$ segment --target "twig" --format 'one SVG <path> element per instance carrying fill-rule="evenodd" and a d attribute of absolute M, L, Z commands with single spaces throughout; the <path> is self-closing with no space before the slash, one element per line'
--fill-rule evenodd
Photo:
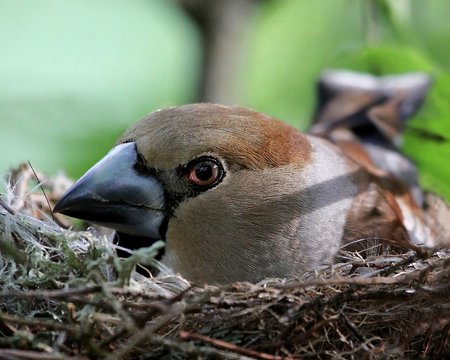
<path fill-rule="evenodd" d="M 40 318 L 34 319 L 27 319 L 23 317 L 19 317 L 8 314 L 0 311 L 0 321 L 8 322 L 21 325 L 34 326 L 44 327 L 48 329 L 68 331 L 72 333 L 76 333 L 80 331 L 80 327 L 70 324 L 66 324 Z"/>
<path fill-rule="evenodd" d="M 179 301 L 173 304 L 169 309 L 167 313 L 163 315 L 155 322 L 141 329 L 129 339 L 125 346 L 115 353 L 108 356 L 105 360 L 117 360 L 122 359 L 140 344 L 145 341 L 155 342 L 155 333 L 181 316 L 188 313 L 198 305 L 203 303 L 213 295 L 215 295 L 219 290 L 215 290 L 210 292 L 205 292 L 192 303 L 188 305 L 184 305 Z M 171 301 L 181 300 L 183 295 L 189 290 L 186 291 L 174 297 Z"/>
<path fill-rule="evenodd" d="M 415 270 L 403 275 L 394 277 L 388 276 L 390 277 L 367 277 L 361 276 L 350 278 L 345 277 L 343 278 L 317 279 L 306 281 L 301 281 L 288 284 L 276 284 L 272 286 L 282 289 L 289 289 L 313 287 L 318 287 L 342 285 L 390 285 L 394 284 L 401 285 L 409 284 L 413 281 L 424 277 L 424 273 L 428 274 L 440 265 L 435 263 L 435 265 L 431 265 L 425 269 L 421 270 Z M 385 270 L 389 274 L 403 266 L 407 265 L 417 260 L 416 255 L 414 255 Z M 444 268 L 450 264 L 450 259 L 442 262 L 441 266 Z"/>
<path fill-rule="evenodd" d="M 52 290 L 23 291 L 12 291 L 0 292 L 0 298 L 7 298 L 11 297 L 16 298 L 21 298 L 44 299 L 61 299 L 68 298 L 75 295 L 80 295 L 96 293 L 100 292 L 102 290 L 101 286 L 96 285 L 94 286 L 90 286 L 79 288 L 70 289 Z"/>
<path fill-rule="evenodd" d="M 348 326 L 352 333 L 363 343 L 367 342 L 367 338 L 359 332 L 358 328 L 348 317 L 345 313 L 346 312 L 341 312 L 340 317 L 341 315 L 345 322 Z M 370 343 L 371 347 L 373 348 L 373 345 L 371 344 Z"/>
<path fill-rule="evenodd" d="M 423 258 L 423 256 L 420 256 L 416 253 L 411 256 L 388 267 L 373 272 L 367 275 L 369 276 L 366 277 L 382 276 L 386 276 L 395 272 L 396 270 L 408 265 L 416 261 L 420 258 Z"/>
<path fill-rule="evenodd" d="M 42 360 L 89 360 L 85 357 L 72 357 L 65 354 L 46 353 L 42 352 L 25 350 L 11 349 L 0 349 L 0 359 L 19 359 Z"/>
<path fill-rule="evenodd" d="M 282 289 L 291 289 L 313 287 L 335 286 L 338 285 L 380 285 L 403 284 L 407 283 L 411 280 L 407 276 L 391 277 L 377 277 L 369 278 L 360 276 L 362 277 L 347 278 L 343 278 L 319 279 L 307 281 L 297 282 L 292 283 L 288 284 L 276 284 L 273 286 Z"/>
<path fill-rule="evenodd" d="M 28 161 L 28 164 L 33 173 L 38 184 L 43 194 L 45 199 L 46 199 L 47 205 L 52 217 L 52 219 L 55 223 L 55 218 L 52 207 L 51 208 L 50 202 L 45 192 L 41 182 L 30 161 Z"/>
<path fill-rule="evenodd" d="M 247 349 L 225 341 L 217 339 L 212 338 L 208 336 L 203 335 L 186 331 L 180 331 L 180 338 L 184 340 L 198 340 L 203 341 L 228 350 L 236 352 L 236 353 L 260 359 L 267 360 L 272 360 L 293 359 L 289 357 L 282 358 L 284 357 L 269 354 L 256 351 L 251 349 Z"/>
<path fill-rule="evenodd" d="M 92 275 L 101 288 L 102 292 L 106 299 L 108 299 L 110 304 L 118 315 L 122 317 L 123 320 L 128 331 L 137 330 L 137 325 L 134 319 L 123 309 L 122 305 L 119 300 L 115 297 L 113 295 L 104 282 L 100 274 L 96 270 Z"/>
<path fill-rule="evenodd" d="M 183 299 L 184 295 L 191 289 L 188 288 L 164 302 L 159 301 L 148 304 L 144 303 L 144 304 L 133 303 L 128 301 L 123 301 L 122 304 L 123 307 L 130 307 L 141 310 L 147 310 L 145 316 L 140 319 L 138 325 L 144 326 L 146 321 L 155 315 L 156 312 L 167 314 L 170 310 L 172 305 L 177 302 Z M 100 347 L 106 346 L 121 337 L 129 333 L 129 329 L 125 327 L 121 327 L 118 331 L 102 341 Z M 121 289 L 114 288 L 109 290 L 112 293 L 130 293 L 128 292 Z M 143 296 L 148 297 L 147 294 L 138 293 L 141 298 Z"/>
<path fill-rule="evenodd" d="M 197 346 L 191 343 L 182 343 L 175 340 L 155 336 L 149 339 L 150 342 L 154 344 L 162 345 L 168 348 L 177 350 L 184 354 L 187 354 L 203 356 L 205 357 L 214 356 L 214 358 L 229 360 L 253 360 L 254 358 L 217 349 L 213 347 L 205 346 Z"/>
<path fill-rule="evenodd" d="M 372 348 L 374 347 L 372 343 L 372 342 L 376 341 L 380 341 L 383 340 L 379 337 L 375 336 L 365 341 L 357 346 L 356 346 L 349 351 L 341 352 L 340 354 L 343 359 L 346 355 L 356 354 L 354 353 L 356 353 L 361 349 L 367 348 L 370 344 Z"/>
<path fill-rule="evenodd" d="M 131 337 L 123 347 L 116 352 L 111 354 L 104 359 L 106 360 L 116 360 L 123 359 L 127 354 L 131 352 L 141 343 L 148 339 L 151 341 L 153 335 L 159 330 L 171 322 L 176 318 L 180 316 L 183 312 L 183 307 L 178 307 L 180 308 L 174 310 L 167 314 L 162 316 L 158 321 L 151 325 L 149 325 L 138 331 Z"/>

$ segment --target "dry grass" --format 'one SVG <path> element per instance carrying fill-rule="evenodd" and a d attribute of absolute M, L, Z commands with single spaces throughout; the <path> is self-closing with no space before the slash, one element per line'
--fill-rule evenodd
<path fill-rule="evenodd" d="M 0 359 L 189 359 L 193 358 L 254 359 L 303 359 L 307 358 L 366 359 L 450 359 L 450 251 L 431 252 L 426 256 L 411 253 L 374 256 L 364 259 L 354 253 L 342 253 L 336 264 L 296 280 L 270 279 L 259 284 L 238 283 L 223 287 L 191 287 L 188 282 L 176 275 L 167 275 L 156 278 L 145 278 L 133 271 L 137 263 L 155 264 L 156 248 L 141 250 L 127 259 L 118 259 L 108 237 L 92 231 L 73 231 L 64 229 L 66 218 L 51 219 L 38 189 L 33 189 L 33 178 L 24 166 L 15 178 L 16 189 L 3 195 L 0 209 Z M 44 183 L 51 202 L 59 197 L 67 182 L 63 177 L 48 179 L 38 174 Z"/>

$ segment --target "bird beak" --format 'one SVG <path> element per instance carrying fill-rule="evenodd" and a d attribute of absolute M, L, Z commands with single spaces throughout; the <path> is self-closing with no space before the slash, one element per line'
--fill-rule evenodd
<path fill-rule="evenodd" d="M 55 206 L 54 212 L 90 221 L 127 234 L 155 239 L 161 239 L 160 229 L 164 226 L 166 215 L 164 209 L 164 193 L 162 185 L 157 179 L 150 175 L 137 171 L 138 155 L 135 142 L 130 142 L 116 146 L 101 160 L 89 170 L 68 190 Z"/>

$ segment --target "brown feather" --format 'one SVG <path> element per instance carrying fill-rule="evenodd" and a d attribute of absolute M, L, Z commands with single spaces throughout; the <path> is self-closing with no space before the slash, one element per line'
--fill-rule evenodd
<path fill-rule="evenodd" d="M 293 128 L 279 121 L 261 113 L 240 107 L 209 104 L 192 104 L 154 112 L 133 126 L 119 139 L 119 143 L 124 141 L 135 140 L 139 150 L 149 163 L 161 168 L 172 168 L 180 164 L 186 163 L 201 152 L 206 153 L 210 152 L 219 154 L 232 163 L 246 169 L 261 169 L 291 164 L 301 166 L 308 162 L 311 151 L 310 145 L 305 136 Z"/>

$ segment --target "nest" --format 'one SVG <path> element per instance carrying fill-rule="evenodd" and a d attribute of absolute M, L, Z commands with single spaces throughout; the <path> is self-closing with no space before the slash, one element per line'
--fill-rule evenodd
<path fill-rule="evenodd" d="M 399 359 L 412 358 L 437 359 L 450 358 L 450 250 L 431 251 L 426 254 L 409 253 L 380 255 L 363 258 L 357 253 L 342 252 L 335 264 L 305 275 L 302 279 L 269 279 L 257 284 L 237 283 L 226 286 L 194 286 L 179 276 L 167 274 L 156 277 L 145 277 L 134 271 L 139 264 L 158 266 L 155 256 L 161 244 L 137 251 L 125 259 L 119 258 L 108 236 L 94 229 L 78 231 L 64 218 L 54 218 L 48 210 L 70 182 L 62 176 L 50 179 L 38 174 L 47 195 L 49 206 L 28 167 L 23 166 L 1 198 L 0 215 L 0 359 L 225 359 Z"/>

